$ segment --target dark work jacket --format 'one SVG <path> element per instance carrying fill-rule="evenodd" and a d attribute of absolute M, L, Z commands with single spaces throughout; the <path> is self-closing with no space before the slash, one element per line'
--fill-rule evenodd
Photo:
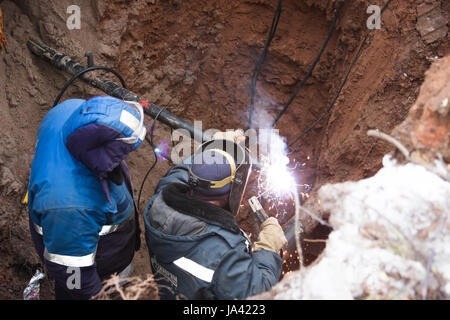
<path fill-rule="evenodd" d="M 144 215 L 146 230 L 146 239 L 148 246 L 152 271 L 160 287 L 160 295 L 162 299 L 186 298 L 191 299 L 243 299 L 269 290 L 279 279 L 281 271 L 281 257 L 272 251 L 263 250 L 252 252 L 250 240 L 238 226 L 230 212 L 202 201 L 192 198 L 187 191 L 188 170 L 186 165 L 180 165 L 171 169 L 165 177 L 158 184 L 155 196 L 148 202 Z"/>

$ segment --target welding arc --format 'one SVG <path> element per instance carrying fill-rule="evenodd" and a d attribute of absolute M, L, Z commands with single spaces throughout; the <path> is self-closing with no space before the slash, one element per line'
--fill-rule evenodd
<path fill-rule="evenodd" d="M 281 117 L 282 117 L 289 107 L 298 94 L 312 74 L 322 55 L 326 48 L 335 28 L 341 10 L 344 4 L 344 1 L 340 1 L 336 10 L 334 18 L 331 24 L 326 38 L 317 56 L 306 75 L 297 87 L 295 91 L 291 96 L 288 101 L 283 108 L 276 117 L 271 126 L 273 128 Z"/>
<path fill-rule="evenodd" d="M 258 58 L 252 77 L 251 86 L 251 96 L 249 117 L 248 122 L 247 129 L 251 128 L 252 121 L 254 110 L 254 100 L 256 89 L 256 85 L 261 69 L 263 63 L 269 47 L 274 36 L 276 32 L 280 18 L 282 7 L 282 0 L 279 0 L 277 7 L 275 11 L 270 30 L 265 46 L 263 50 Z"/>
<path fill-rule="evenodd" d="M 157 163 L 158 158 L 156 152 L 155 147 L 153 142 L 154 132 L 154 128 L 156 124 L 156 122 L 159 116 L 166 108 L 167 107 L 163 107 L 156 116 L 153 121 L 152 126 L 150 132 L 150 139 L 146 136 L 145 138 L 151 147 L 154 154 L 155 160 L 146 173 L 140 187 L 140 191 L 139 192 L 137 205 L 138 213 L 140 209 L 140 200 L 144 185 L 151 171 L 153 170 Z"/>
<path fill-rule="evenodd" d="M 288 145 L 289 149 L 290 148 L 313 129 L 314 129 L 317 124 L 331 111 L 340 95 L 340 94 L 348 79 L 349 75 L 360 56 L 367 40 L 373 29 L 370 29 L 366 34 L 362 41 L 360 46 L 349 67 L 339 87 L 335 96 L 325 111 L 304 131 L 300 135 L 295 138 L 293 142 Z M 392 0 L 387 0 L 387 1 L 381 10 L 380 15 L 380 19 L 381 16 Z M 295 150 L 291 152 L 295 152 Z"/>

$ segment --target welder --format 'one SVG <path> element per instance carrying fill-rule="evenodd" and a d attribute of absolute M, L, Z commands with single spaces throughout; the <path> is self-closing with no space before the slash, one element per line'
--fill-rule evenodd
<path fill-rule="evenodd" d="M 88 299 L 96 295 L 101 289 L 103 280 L 115 272 L 125 276 L 131 272 L 131 263 L 135 252 L 140 247 L 140 233 L 129 173 L 125 160 L 129 154 L 140 146 L 146 134 L 146 129 L 143 123 L 144 115 L 142 106 L 135 102 L 126 102 L 115 98 L 104 96 L 87 100 L 75 99 L 68 100 L 51 109 L 44 118 L 39 128 L 34 159 L 32 164 L 28 194 L 31 236 L 37 251 L 48 272 L 55 281 L 55 299 Z"/>
<path fill-rule="evenodd" d="M 149 200 L 145 210 L 144 217 L 151 268 L 159 287 L 161 299 L 243 299 L 269 290 L 280 278 L 282 261 L 279 253 L 286 243 L 286 238 L 276 218 L 269 218 L 262 223 L 258 240 L 252 245 L 250 239 L 237 223 L 235 218 L 239 211 L 251 168 L 246 150 L 225 134 L 220 133 L 215 135 L 215 139 L 202 145 L 196 153 L 168 171 L 157 186 L 155 195 Z"/>

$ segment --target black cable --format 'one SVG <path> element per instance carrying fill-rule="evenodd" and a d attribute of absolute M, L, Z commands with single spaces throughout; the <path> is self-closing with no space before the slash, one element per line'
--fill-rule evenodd
<path fill-rule="evenodd" d="M 85 74 L 85 73 L 97 70 L 102 70 L 110 72 L 117 76 L 121 83 L 123 88 L 125 89 L 127 88 L 124 80 L 120 74 L 118 72 L 113 69 L 107 67 L 99 66 L 95 66 L 91 67 L 88 67 L 74 75 L 71 79 L 68 80 L 63 88 L 55 100 L 53 105 L 52 108 L 56 106 L 59 102 L 62 96 L 71 84 L 78 78 Z"/>
<path fill-rule="evenodd" d="M 160 109 L 160 110 L 154 119 L 150 131 L 150 140 L 146 135 L 145 139 L 149 144 L 151 147 L 154 154 L 155 160 L 145 175 L 141 185 L 138 197 L 138 201 L 137 206 L 139 212 L 140 210 L 140 200 L 144 185 L 151 171 L 153 170 L 157 163 L 158 158 L 156 153 L 155 148 L 153 141 L 154 134 L 154 130 L 156 123 L 157 120 L 159 116 L 166 108 L 165 106 L 164 108 Z"/>
<path fill-rule="evenodd" d="M 271 126 L 273 128 L 289 107 L 309 78 L 312 74 L 322 55 L 326 48 L 335 28 L 340 12 L 344 4 L 344 1 L 340 0 L 334 18 L 330 26 L 326 39 L 323 44 L 317 56 L 306 75 L 297 87 L 295 91 L 290 98 L 278 115 L 276 117 Z"/>
<path fill-rule="evenodd" d="M 295 138 L 293 142 L 288 145 L 289 149 L 296 143 L 305 135 L 309 133 L 331 110 L 335 104 L 342 90 L 346 83 L 351 72 L 353 67 L 357 61 L 368 38 L 373 29 L 370 29 L 366 34 L 361 44 L 348 69 L 334 98 L 329 105 L 325 111 L 320 115 L 318 119 L 315 120 L 313 124 L 308 127 L 305 131 Z M 387 1 L 381 10 L 380 15 L 380 19 L 381 16 L 392 0 L 387 0 Z M 295 150 L 291 152 L 295 152 Z"/>
<path fill-rule="evenodd" d="M 276 8 L 267 40 L 263 50 L 258 58 L 254 71 L 252 75 L 251 88 L 251 97 L 249 115 L 247 129 L 251 128 L 252 121 L 254 110 L 254 100 L 256 89 L 256 85 L 261 69 L 263 63 L 269 47 L 276 32 L 280 18 L 282 7 L 282 0 L 279 0 Z"/>
<path fill-rule="evenodd" d="M 149 169 L 144 177 L 144 179 L 141 185 L 138 198 L 138 202 L 137 206 L 138 208 L 138 212 L 140 212 L 140 200 L 143 188 L 143 187 L 148 176 L 155 166 L 156 166 L 157 162 L 157 158 L 156 151 L 155 153 L 153 146 L 152 149 L 154 153 L 155 159 L 152 165 Z M 147 138 L 146 139 L 147 141 Z"/>

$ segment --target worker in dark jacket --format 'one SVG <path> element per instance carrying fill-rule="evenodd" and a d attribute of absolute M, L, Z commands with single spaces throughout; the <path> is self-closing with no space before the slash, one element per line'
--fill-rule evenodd
<path fill-rule="evenodd" d="M 148 202 L 144 215 L 146 230 L 146 239 L 148 246 L 152 271 L 160 287 L 160 295 L 162 299 L 186 298 L 191 299 L 243 299 L 267 291 L 279 280 L 282 262 L 279 250 L 287 243 L 283 231 L 275 218 L 270 218 L 262 224 L 258 241 L 252 245 L 249 238 L 236 222 L 234 216 L 240 206 L 243 188 L 235 188 L 233 183 L 237 182 L 242 183 L 248 176 L 239 173 L 241 166 L 237 164 L 235 158 L 221 148 L 210 147 L 205 149 L 171 169 L 160 181 L 156 189 L 156 193 Z M 239 194 L 233 194 L 237 189 Z"/>
<path fill-rule="evenodd" d="M 136 102 L 126 102 L 110 97 L 98 97 L 87 100 L 68 100 L 50 110 L 42 122 L 39 129 L 34 160 L 32 164 L 28 194 L 31 236 L 37 251 L 47 270 L 55 281 L 55 299 L 89 299 L 101 290 L 102 280 L 114 273 L 129 273 L 134 253 L 139 247 L 139 226 L 135 214 L 135 209 L 130 178 L 124 159 L 143 142 L 146 132 L 143 122 L 143 107 Z"/>

